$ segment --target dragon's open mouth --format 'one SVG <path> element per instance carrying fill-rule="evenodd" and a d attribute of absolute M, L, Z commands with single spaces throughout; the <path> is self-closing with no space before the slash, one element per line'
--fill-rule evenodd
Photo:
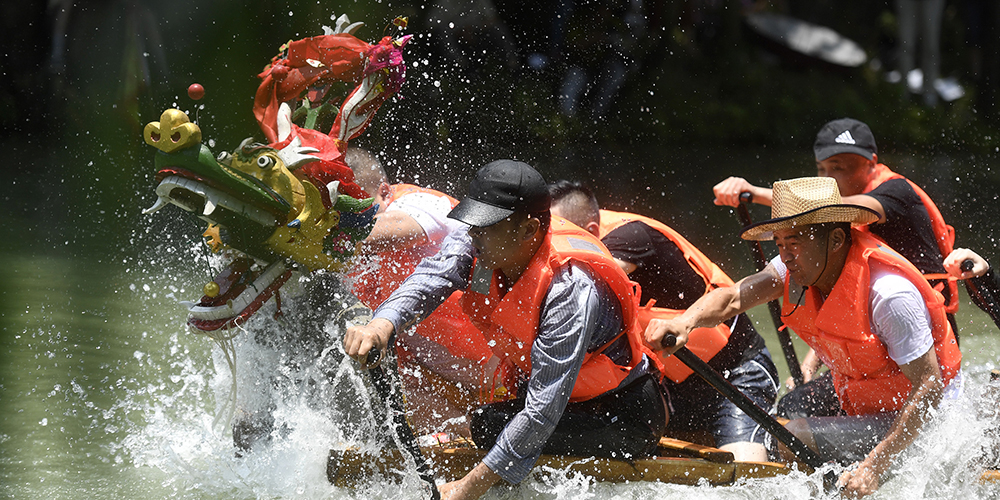
<path fill-rule="evenodd" d="M 260 245 L 252 243 L 261 241 L 274 230 L 278 222 L 276 215 L 251 203 L 245 202 L 199 178 L 195 173 L 179 168 L 168 168 L 159 172 L 163 177 L 155 191 L 158 198 L 155 204 L 143 212 L 149 215 L 172 203 L 186 211 L 193 213 L 206 222 L 227 228 L 236 227 L 239 231 L 222 230 L 216 235 L 221 243 L 254 251 L 255 257 L 273 260 L 265 267 L 256 266 L 251 258 L 242 255 L 234 260 L 206 286 L 206 294 L 196 302 L 183 301 L 190 314 L 188 324 L 197 330 L 212 331 L 231 328 L 243 323 L 265 304 L 290 276 L 291 272 L 282 260 Z M 239 242 L 223 241 L 242 236 Z"/>
<path fill-rule="evenodd" d="M 238 199 L 201 181 L 179 175 L 168 175 L 160 182 L 155 191 L 158 197 L 155 205 L 143 211 L 144 215 L 154 213 L 168 204 L 173 204 L 187 211 L 194 213 L 207 222 L 221 225 L 239 215 L 272 230 L 277 224 L 277 218 L 267 211 Z"/>

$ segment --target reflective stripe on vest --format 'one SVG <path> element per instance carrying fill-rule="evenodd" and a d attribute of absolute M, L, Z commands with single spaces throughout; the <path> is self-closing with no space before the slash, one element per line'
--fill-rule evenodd
<path fill-rule="evenodd" d="M 954 250 L 955 234 L 954 228 L 945 222 L 942 215 L 934 202 L 924 190 L 910 180 L 888 168 L 885 164 L 878 163 L 875 170 L 876 175 L 865 188 L 864 193 L 870 192 L 888 180 L 897 179 L 904 179 L 918 195 L 928 214 L 934 236 L 943 260 Z M 949 289 L 949 297 L 946 306 L 946 312 L 953 314 L 957 312 L 959 304 L 957 282 L 953 280 L 935 286 L 940 292 L 946 285 Z M 866 225 L 862 231 L 870 232 Z M 935 278 L 924 278 L 930 280 Z"/>
<path fill-rule="evenodd" d="M 731 286 L 735 283 L 713 262 L 691 243 L 670 227 L 654 219 L 629 213 L 600 210 L 600 232 L 602 239 L 616 229 L 631 222 L 641 222 L 649 226 L 662 234 L 679 248 L 692 269 L 705 280 L 706 293 L 718 287 Z M 725 347 L 731 334 L 730 328 L 724 323 L 712 328 L 697 328 L 691 332 L 686 347 L 704 361 L 709 361 Z M 660 363 L 663 374 L 675 382 L 680 383 L 689 377 L 693 372 L 689 367 L 672 356 L 663 355 L 663 351 L 657 351 L 656 355 Z M 640 308 L 638 317 L 640 328 L 643 332 L 651 319 L 672 319 L 685 311 L 654 307 L 654 301 Z"/>
<path fill-rule="evenodd" d="M 537 335 L 541 310 L 555 271 L 573 260 L 587 265 L 595 278 L 604 281 L 620 301 L 625 328 L 623 333 L 627 336 L 631 350 L 631 361 L 629 366 L 616 365 L 601 351 L 620 337 L 620 335 L 597 350 L 586 355 L 571 394 L 570 401 L 584 401 L 615 389 L 641 359 L 642 354 L 652 355 L 643 345 L 636 318 L 637 302 L 633 286 L 603 245 L 589 233 L 561 218 L 552 217 L 550 230 L 524 272 L 501 299 L 496 271 L 494 271 L 488 296 L 466 289 L 462 299 L 464 311 L 484 333 L 496 355 L 510 366 L 516 367 L 520 380 L 527 379 L 531 370 L 531 347 Z M 514 382 L 508 379 L 506 383 L 510 388 Z"/>
<path fill-rule="evenodd" d="M 941 295 L 930 287 L 913 265 L 871 235 L 854 229 L 852 233 L 853 241 L 844 267 L 829 297 L 824 301 L 814 286 L 807 289 L 800 305 L 789 299 L 790 274 L 786 275 L 782 315 L 785 321 L 818 355 L 831 371 L 842 409 L 850 416 L 900 410 L 911 392 L 911 384 L 888 354 L 885 344 L 871 330 L 869 309 L 870 305 L 870 262 L 874 261 L 891 268 L 916 286 L 930 313 L 935 352 L 946 385 L 960 369 L 961 356 L 950 324 L 947 319 Z"/>

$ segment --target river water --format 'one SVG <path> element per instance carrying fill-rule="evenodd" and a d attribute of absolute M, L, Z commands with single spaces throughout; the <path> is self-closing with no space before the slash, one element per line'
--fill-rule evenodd
<path fill-rule="evenodd" d="M 150 219 L 95 212 L 87 216 L 89 228 L 128 221 L 136 226 L 119 252 L 96 236 L 39 235 L 39 227 L 11 225 L 4 228 L 0 347 L 0 497 L 22 498 L 416 498 L 422 490 L 414 472 L 405 473 L 402 483 L 375 476 L 348 490 L 328 485 L 324 471 L 329 448 L 352 444 L 377 449 L 382 429 L 374 424 L 367 389 L 352 362 L 343 360 L 339 350 L 340 328 L 334 318 L 341 303 L 335 296 L 320 307 L 306 300 L 309 278 L 294 278 L 284 291 L 283 319 L 273 319 L 273 300 L 234 340 L 237 400 L 240 407 L 272 405 L 278 430 L 268 445 L 238 457 L 226 424 L 233 393 L 233 373 L 221 349 L 212 340 L 185 330 L 185 311 L 177 302 L 197 297 L 216 264 L 198 240 L 194 225 L 184 224 L 172 206 Z M 680 158 L 678 151 L 660 154 L 655 167 L 624 172 L 618 167 L 648 156 L 643 150 L 600 155 L 601 166 L 592 158 L 557 151 L 537 159 L 549 176 L 605 177 L 611 189 L 598 193 L 610 206 L 658 215 L 695 239 L 735 277 L 748 271 L 747 251 L 733 235 L 738 226 L 730 210 L 711 206 L 709 192 L 715 174 L 698 173 L 712 165 L 742 162 L 751 172 L 765 165 L 800 163 L 795 155 L 703 152 Z M 975 414 L 988 371 L 1000 361 L 1000 336 L 986 315 L 970 304 L 963 291 L 961 325 L 966 387 L 964 398 L 938 412 L 935 422 L 904 457 L 877 498 L 1000 498 L 1000 485 L 979 485 L 976 458 L 983 447 L 996 448 L 998 443 L 984 440 L 985 424 Z M 652 484 L 602 484 L 562 471 L 549 471 L 512 488 L 494 488 L 487 498 L 800 498 L 821 495 L 820 478 L 799 473 L 723 487 Z M 964 240 L 990 256 L 997 222 L 987 215 L 997 203 L 992 200 L 949 210 L 961 225 L 981 228 Z M 970 178 L 934 194 L 948 200 L 978 197 L 996 190 L 969 170 L 955 173 Z M 289 348 L 302 324 L 313 324 L 317 348 L 306 354 Z M 752 313 L 773 353 L 780 353 L 765 309 Z M 135 195 L 146 203 L 151 199 L 151 187 Z M 675 174 L 677 163 L 691 170 Z M 766 217 L 766 210 L 754 210 L 756 218 Z M 437 186 L 459 194 L 460 188 Z M 779 354 L 775 362 L 787 373 Z M 922 161 L 906 157 L 900 163 Z"/>

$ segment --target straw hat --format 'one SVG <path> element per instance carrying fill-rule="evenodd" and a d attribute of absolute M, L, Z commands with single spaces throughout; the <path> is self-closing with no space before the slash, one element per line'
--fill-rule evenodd
<path fill-rule="evenodd" d="M 830 177 L 808 177 L 775 182 L 772 189 L 772 219 L 756 223 L 744 228 L 741 237 L 747 240 L 768 240 L 773 238 L 773 231 L 801 226 L 831 222 L 849 222 L 854 226 L 865 225 L 879 220 L 878 213 L 866 207 L 849 204 L 843 204 L 836 180 Z"/>

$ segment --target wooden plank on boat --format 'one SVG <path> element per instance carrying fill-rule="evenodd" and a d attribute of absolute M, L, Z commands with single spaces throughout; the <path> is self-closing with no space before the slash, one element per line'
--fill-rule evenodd
<path fill-rule="evenodd" d="M 1000 484 L 1000 470 L 987 470 L 982 473 L 980 478 L 980 482 L 985 483 L 996 483 Z"/>
<path fill-rule="evenodd" d="M 677 484 L 694 485 L 704 480 L 713 485 L 730 484 L 741 478 L 770 477 L 787 473 L 788 469 L 784 465 L 775 463 L 740 463 L 732 461 L 732 455 L 718 449 L 675 440 L 670 446 L 688 453 L 697 453 L 713 459 L 666 456 L 652 457 L 631 461 L 604 458 L 543 455 L 536 464 L 536 470 L 543 473 L 559 471 L 583 474 L 601 482 L 651 481 Z M 373 476 L 396 476 L 409 467 L 405 458 L 396 450 L 384 450 L 375 455 L 354 449 L 331 450 L 327 468 L 329 482 L 340 487 L 354 486 Z M 473 449 L 424 448 L 424 453 L 432 463 L 436 477 L 448 481 L 461 478 L 475 467 L 485 455 L 485 451 Z"/>
<path fill-rule="evenodd" d="M 662 437 L 659 442 L 659 447 L 664 450 L 676 451 L 691 456 L 704 459 L 716 463 L 731 463 L 735 460 L 733 453 L 717 448 L 695 444 L 690 442 L 672 438 Z M 660 454 L 665 456 L 665 453 Z"/>
<path fill-rule="evenodd" d="M 756 479 L 773 477 L 790 473 L 791 469 L 784 464 L 773 462 L 735 462 L 735 478 L 740 479 Z"/>

